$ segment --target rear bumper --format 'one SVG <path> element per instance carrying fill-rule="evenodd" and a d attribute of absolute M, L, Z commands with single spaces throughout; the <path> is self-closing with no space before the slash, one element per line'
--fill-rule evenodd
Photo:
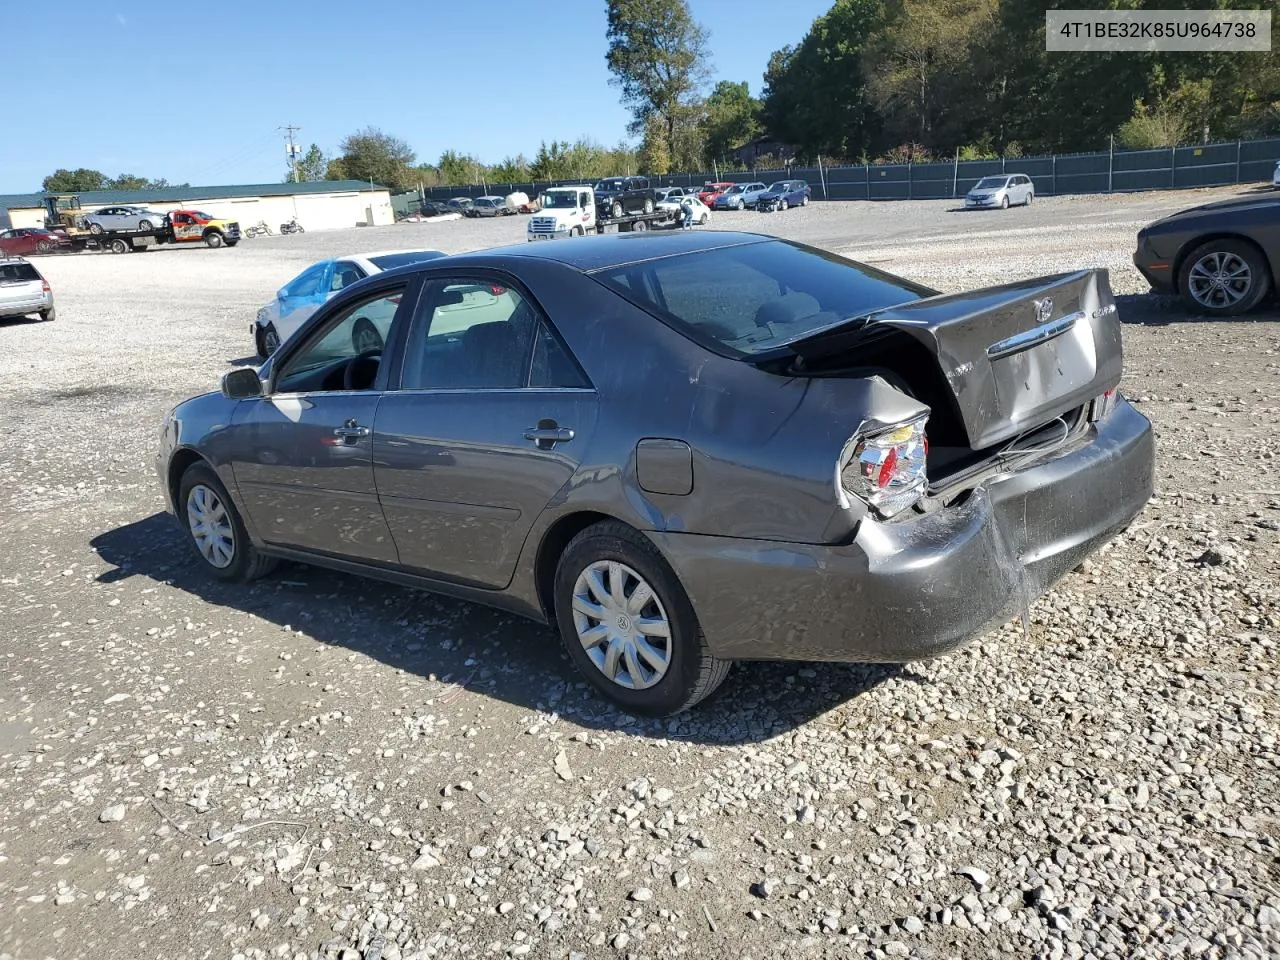
<path fill-rule="evenodd" d="M 52 293 L 39 296 L 8 300 L 0 300 L 0 317 L 19 317 L 42 312 L 52 309 L 54 305 Z"/>
<path fill-rule="evenodd" d="M 1055 459 L 982 485 L 964 503 L 898 523 L 863 522 L 852 544 L 833 546 L 738 540 L 677 533 L 649 533 L 675 569 L 690 596 L 711 650 L 721 658 L 888 662 L 894 663 L 934 657 L 959 647 L 991 626 L 1007 621 L 1131 521 L 1153 492 L 1154 442 L 1149 422 L 1121 398 L 1110 416 L 1093 426 L 1085 444 Z"/>

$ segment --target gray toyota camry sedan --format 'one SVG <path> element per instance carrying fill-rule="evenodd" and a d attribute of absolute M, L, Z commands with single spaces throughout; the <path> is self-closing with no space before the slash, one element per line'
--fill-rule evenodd
<path fill-rule="evenodd" d="M 606 696 L 631 712 L 665 716 L 692 706 L 717 688 L 734 660 L 772 659 L 899 662 L 940 655 L 1010 617 L 1132 520 L 1153 492 L 1151 425 L 1120 396 L 1121 329 L 1105 271 L 1088 270 L 948 296 L 820 250 L 756 234 L 615 234 L 433 259 L 368 278 L 328 301 L 263 367 L 231 370 L 220 389 L 177 405 L 164 422 L 158 469 L 165 494 L 199 561 L 215 578 L 249 582 L 285 558 L 420 587 L 556 624 L 576 667 Z M 367 314 L 392 313 L 381 344 L 357 335 Z"/>

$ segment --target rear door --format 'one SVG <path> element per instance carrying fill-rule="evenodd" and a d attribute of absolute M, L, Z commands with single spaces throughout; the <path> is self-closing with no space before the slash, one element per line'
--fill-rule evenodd
<path fill-rule="evenodd" d="M 374 436 L 375 477 L 383 507 L 403 565 L 437 578 L 491 588 L 508 586 L 528 531 L 540 513 L 574 476 L 595 427 L 597 395 L 532 298 L 498 273 L 469 272 L 437 277 L 425 287 L 409 332 L 396 390 L 389 390 L 379 407 Z"/>

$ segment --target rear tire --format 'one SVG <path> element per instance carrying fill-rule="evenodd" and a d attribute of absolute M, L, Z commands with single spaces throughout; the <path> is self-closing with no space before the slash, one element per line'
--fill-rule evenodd
<path fill-rule="evenodd" d="M 260 553 L 251 543 L 239 513 L 217 474 L 207 463 L 201 461 L 187 468 L 181 479 L 176 506 L 179 519 L 187 533 L 187 541 L 202 568 L 214 578 L 228 582 L 246 583 L 264 576 L 279 564 L 277 559 Z"/>
<path fill-rule="evenodd" d="M 1034 192 L 1029 192 L 1025 201 L 1025 205 L 1029 207 L 1032 203 L 1034 199 Z"/>
<path fill-rule="evenodd" d="M 653 213 L 654 207 L 654 203 L 652 199 L 646 198 L 644 202 L 643 210 L 646 215 Z"/>
<path fill-rule="evenodd" d="M 648 538 L 624 524 L 608 520 L 583 530 L 568 544 L 557 565 L 554 586 L 556 620 L 569 656 L 583 676 L 604 696 L 629 713 L 663 718 L 687 710 L 714 692 L 726 677 L 732 663 L 712 656 L 688 596 L 671 567 Z M 660 670 L 645 654 L 610 655 L 610 648 L 626 647 L 628 636 L 633 644 L 643 643 L 662 664 Z M 610 606 L 597 601 L 600 587 L 607 587 L 609 600 L 619 596 L 618 611 L 609 615 Z M 612 678 L 604 673 L 611 659 L 617 661 Z M 639 666 L 641 677 L 637 684 L 630 668 Z M 644 602 L 643 587 L 649 590 L 652 598 Z M 611 580 L 616 573 L 619 582 L 604 583 L 606 574 Z M 637 629 L 643 620 L 648 629 Z M 605 618 L 592 616 L 592 609 Z"/>
<path fill-rule="evenodd" d="M 50 241 L 40 240 L 37 245 L 37 253 L 47 255 L 53 251 L 53 245 Z"/>
<path fill-rule="evenodd" d="M 123 240 L 118 238 L 111 241 L 109 248 L 113 253 L 120 254 L 126 253 L 130 251 L 130 245 Z"/>
<path fill-rule="evenodd" d="M 89 228 L 92 235 L 100 235 L 104 233 L 104 229 L 101 224 L 94 222 L 96 223 L 90 223 Z"/>
<path fill-rule="evenodd" d="M 52 308 L 40 312 L 40 317 L 43 322 L 50 322 L 56 320 L 56 308 Z"/>

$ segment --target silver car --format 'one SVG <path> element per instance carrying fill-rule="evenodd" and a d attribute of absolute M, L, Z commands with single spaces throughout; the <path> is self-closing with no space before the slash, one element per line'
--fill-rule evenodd
<path fill-rule="evenodd" d="M 768 191 L 767 185 L 761 182 L 754 182 L 743 184 L 736 184 L 714 198 L 712 208 L 716 210 L 722 210 L 726 209 L 741 210 L 755 207 L 760 196 Z"/>
<path fill-rule="evenodd" d="M 43 320 L 50 321 L 55 319 L 56 314 L 51 287 L 32 263 L 20 257 L 6 258 L 0 253 L 0 319 L 14 318 L 37 315 Z"/>
<path fill-rule="evenodd" d="M 87 214 L 84 218 L 91 232 L 97 234 L 109 231 L 133 231 L 157 229 L 163 226 L 166 215 L 146 208 L 134 206 L 114 206 L 102 208 Z"/>
<path fill-rule="evenodd" d="M 1022 173 L 984 177 L 969 191 L 964 200 L 965 208 L 1007 208 L 1012 205 L 1029 205 L 1033 202 L 1035 190 L 1033 181 Z"/>

